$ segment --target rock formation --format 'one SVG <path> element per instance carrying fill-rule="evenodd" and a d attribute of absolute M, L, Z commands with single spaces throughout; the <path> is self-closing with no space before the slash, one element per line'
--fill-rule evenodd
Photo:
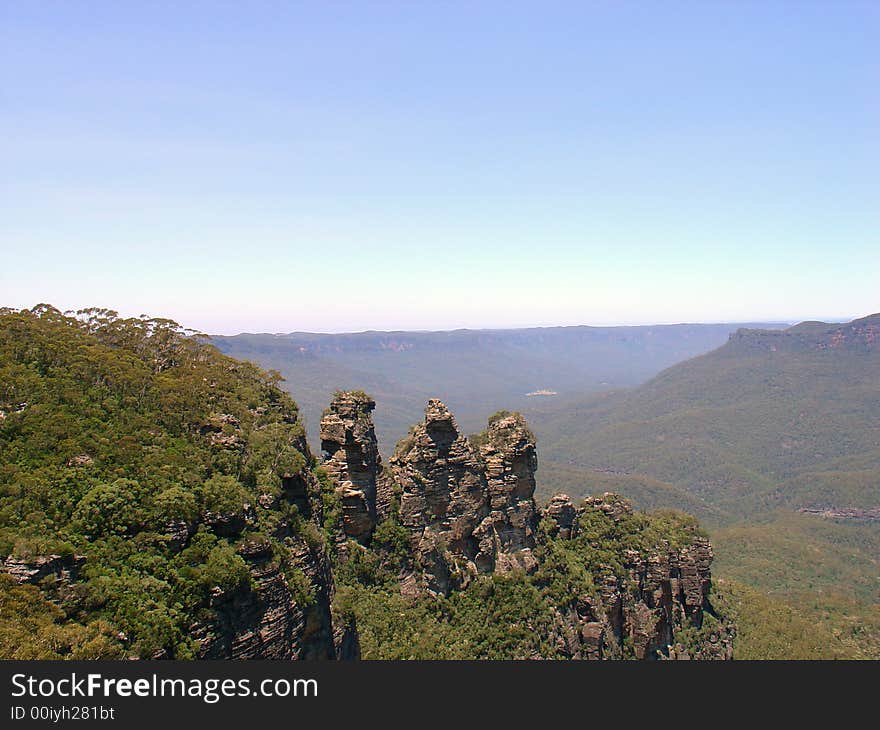
<path fill-rule="evenodd" d="M 585 659 L 620 658 L 628 655 L 638 659 L 672 658 L 715 659 L 732 659 L 733 628 L 719 621 L 717 629 L 708 632 L 708 640 L 692 646 L 684 646 L 677 636 L 684 628 L 702 629 L 705 613 L 713 613 L 708 597 L 711 580 L 710 567 L 713 556 L 711 546 L 705 538 L 695 536 L 691 544 L 679 549 L 666 544 L 659 550 L 646 554 L 630 549 L 623 551 L 623 576 L 619 575 L 609 566 L 601 571 L 602 579 L 596 587 L 596 596 L 585 595 L 574 597 L 571 607 L 559 611 L 554 639 L 566 656 Z M 556 495 L 542 514 L 553 524 L 551 532 L 563 539 L 573 539 L 586 512 L 596 510 L 616 523 L 632 512 L 631 504 L 616 495 L 607 493 L 601 497 L 588 497 L 576 511 L 567 495 Z"/>
<path fill-rule="evenodd" d="M 426 588 L 432 592 L 448 594 L 450 590 L 466 586 L 475 575 L 521 568 L 531 570 L 537 565 L 531 550 L 535 547 L 536 510 L 534 499 L 536 462 L 534 439 L 520 416 L 508 414 L 495 418 L 481 438 L 478 450 L 459 430 L 453 415 L 441 401 L 433 399 L 427 403 L 424 422 L 414 427 L 407 438 L 401 441 L 390 461 L 391 477 L 400 488 L 400 522 L 410 533 L 413 550 Z"/>
<path fill-rule="evenodd" d="M 808 506 L 799 508 L 798 512 L 830 520 L 872 522 L 880 522 L 880 507 L 861 508 L 853 507 L 820 507 Z"/>
<path fill-rule="evenodd" d="M 69 583 L 76 580 L 77 576 L 85 561 L 85 556 L 73 555 L 64 556 L 57 554 L 51 554 L 22 558 L 8 556 L 0 566 L 0 571 L 7 573 L 19 583 L 39 584 L 51 576 L 56 582 Z"/>
<path fill-rule="evenodd" d="M 480 457 L 484 465 L 488 492 L 490 513 L 478 528 L 480 535 L 490 535 L 495 559 L 494 571 L 503 573 L 517 568 L 532 571 L 537 564 L 532 552 L 535 546 L 535 532 L 537 525 L 537 508 L 533 498 L 536 486 L 537 460 L 534 437 L 520 414 L 504 414 L 493 417 L 485 434 L 485 442 L 480 448 Z"/>
<path fill-rule="evenodd" d="M 381 468 L 381 463 L 371 413 L 376 403 L 361 391 L 338 392 L 320 422 L 321 449 L 324 455 L 323 466 L 333 481 L 342 506 L 342 519 L 340 527 L 344 537 L 352 539 L 363 545 L 368 544 L 377 521 L 377 483 Z"/>
<path fill-rule="evenodd" d="M 553 496 L 542 514 L 551 521 L 553 528 L 550 536 L 566 539 L 576 537 L 578 525 L 578 513 L 570 497 L 564 493 Z"/>
<path fill-rule="evenodd" d="M 441 401 L 432 398 L 426 407 L 424 422 L 414 427 L 407 438 L 400 442 L 390 462 L 392 477 L 400 487 L 400 523 L 410 531 L 413 550 L 429 590 L 446 594 L 454 587 L 463 587 L 475 573 L 492 571 L 494 564 L 489 535 L 478 534 L 477 529 L 489 513 L 488 496 L 484 471 L 476 453 L 469 441 L 460 433 L 454 417 Z"/>
<path fill-rule="evenodd" d="M 519 570 L 529 574 L 539 567 L 538 524 L 543 518 L 548 540 L 576 540 L 590 512 L 615 525 L 634 516 L 630 503 L 612 494 L 587 498 L 577 507 L 567 495 L 555 495 L 541 513 L 534 502 L 537 465 L 535 439 L 520 414 L 501 412 L 492 417 L 485 432 L 469 438 L 462 434 L 451 411 L 438 399 L 428 400 L 424 417 L 398 445 L 386 471 L 381 466 L 371 415 L 375 403 L 362 393 L 339 393 L 320 424 L 325 467 L 343 501 L 343 533 L 369 550 L 372 531 L 392 512 L 376 503 L 394 484 L 399 494 L 399 508 L 393 514 L 409 536 L 410 558 L 402 564 L 399 577 L 402 593 L 414 595 L 429 593 L 444 595 L 466 588 L 477 576 Z M 686 546 L 677 548 L 663 542 L 647 551 L 614 547 L 620 564 L 600 566 L 593 577 L 595 590 L 572 596 L 568 604 L 557 607 L 551 641 L 557 653 L 575 659 L 641 658 L 729 658 L 732 637 L 724 624 L 706 640 L 683 644 L 678 638 L 684 628 L 702 629 L 704 613 L 712 610 L 708 600 L 712 551 L 706 539 L 693 534 Z"/>

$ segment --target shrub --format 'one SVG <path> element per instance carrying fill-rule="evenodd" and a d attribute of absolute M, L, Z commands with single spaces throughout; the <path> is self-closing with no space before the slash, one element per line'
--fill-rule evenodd
<path fill-rule="evenodd" d="M 93 488 L 81 499 L 74 512 L 73 521 L 77 529 L 92 537 L 115 534 L 119 535 L 134 531 L 143 522 L 144 514 L 140 506 L 139 493 L 140 487 L 137 482 L 125 479 L 119 479 L 110 484 L 101 484 Z"/>

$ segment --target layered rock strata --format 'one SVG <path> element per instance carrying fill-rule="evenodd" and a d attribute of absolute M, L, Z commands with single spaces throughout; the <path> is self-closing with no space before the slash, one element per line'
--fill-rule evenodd
<path fill-rule="evenodd" d="M 352 539 L 363 545 L 367 545 L 377 522 L 377 484 L 382 467 L 371 413 L 376 403 L 362 392 L 352 391 L 337 394 L 322 418 L 320 425 L 321 448 L 324 456 L 323 466 L 335 485 L 336 493 L 342 507 L 341 532 L 345 539 Z"/>
<path fill-rule="evenodd" d="M 337 658 L 336 640 L 330 612 L 333 584 L 329 560 L 324 551 L 310 546 L 302 540 L 291 538 L 286 542 L 289 553 L 287 565 L 280 563 L 274 555 L 269 543 L 243 543 L 238 552 L 247 564 L 253 580 L 252 588 L 227 593 L 217 590 L 211 600 L 213 621 L 192 626 L 191 634 L 200 644 L 199 657 L 206 659 L 262 659 L 281 660 Z M 305 579 L 307 595 L 303 595 L 301 585 L 297 594 L 285 573 L 285 567 L 301 571 Z M 357 658 L 343 654 L 340 658 Z"/>
<path fill-rule="evenodd" d="M 287 505 L 294 506 L 303 523 L 295 526 L 285 519 L 279 522 L 272 536 L 281 543 L 281 550 L 274 549 L 270 541 L 243 537 L 236 550 L 247 566 L 251 579 L 249 585 L 226 591 L 216 588 L 210 600 L 210 618 L 190 627 L 190 634 L 198 644 L 198 657 L 206 659 L 269 659 L 273 660 L 359 658 L 355 626 L 333 626 L 331 607 L 335 589 L 330 559 L 320 539 L 310 539 L 309 533 L 318 534 L 323 522 L 321 487 L 311 469 L 305 466 L 299 470 L 279 472 L 280 494 L 263 494 L 254 505 L 245 505 L 241 514 L 205 514 L 202 519 L 213 533 L 235 541 L 255 522 L 256 510 L 276 511 Z M 238 419 L 221 413 L 206 430 L 216 448 L 245 444 Z M 307 465 L 313 461 L 306 439 L 298 434 L 289 445 L 301 454 Z M 297 415 L 291 414 L 282 420 L 289 426 L 297 425 Z M 223 440 L 218 442 L 216 428 L 223 426 Z M 184 533 L 179 536 L 180 548 L 190 536 Z"/>
<path fill-rule="evenodd" d="M 691 544 L 677 549 L 666 543 L 649 554 L 630 549 L 624 551 L 622 576 L 610 566 L 603 566 L 595 595 L 576 596 L 569 608 L 559 610 L 553 639 L 561 653 L 575 659 L 594 659 L 630 657 L 638 659 L 676 658 L 711 659 L 732 659 L 733 628 L 719 621 L 716 629 L 707 632 L 706 639 L 689 646 L 682 643 L 677 636 L 682 629 L 702 630 L 705 613 L 713 613 L 708 597 L 711 580 L 710 566 L 713 558 L 711 544 L 704 538 L 695 536 Z M 542 514 L 551 521 L 551 533 L 565 539 L 573 539 L 586 512 L 596 510 L 615 522 L 632 513 L 631 505 L 620 497 L 609 493 L 599 497 L 587 498 L 577 509 L 566 495 L 556 495 Z"/>

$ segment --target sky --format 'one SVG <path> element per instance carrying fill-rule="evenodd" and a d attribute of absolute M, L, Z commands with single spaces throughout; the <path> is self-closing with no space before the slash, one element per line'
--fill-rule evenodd
<path fill-rule="evenodd" d="M 29 307 L 44 301 L 66 310 L 102 305 L 128 316 L 161 315 L 208 333 L 480 328 L 548 325 L 842 319 L 880 311 L 880 7 L 877 2 L 394 2 L 0 2 L 0 306 Z"/>

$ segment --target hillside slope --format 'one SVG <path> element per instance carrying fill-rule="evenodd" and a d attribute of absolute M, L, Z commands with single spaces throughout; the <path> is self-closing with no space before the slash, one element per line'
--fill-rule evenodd
<path fill-rule="evenodd" d="M 880 314 L 842 325 L 807 323 L 783 331 L 739 330 L 720 349 L 672 367 L 634 390 L 597 397 L 559 408 L 533 409 L 530 413 L 548 460 L 597 472 L 644 475 L 676 485 L 715 508 L 736 516 L 749 516 L 772 507 L 840 506 L 871 507 L 880 503 L 880 357 Z"/>

